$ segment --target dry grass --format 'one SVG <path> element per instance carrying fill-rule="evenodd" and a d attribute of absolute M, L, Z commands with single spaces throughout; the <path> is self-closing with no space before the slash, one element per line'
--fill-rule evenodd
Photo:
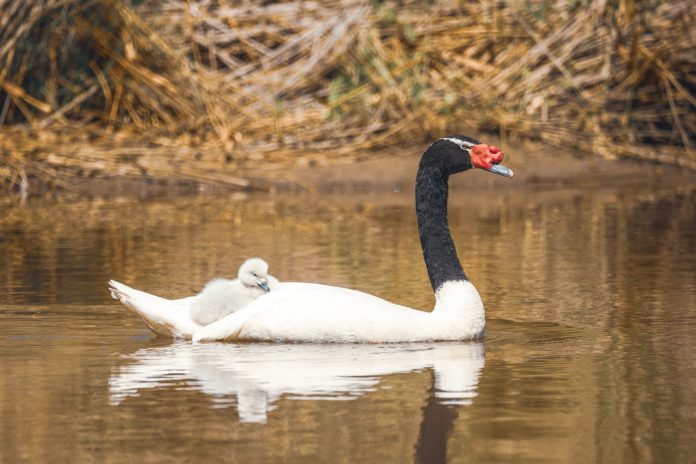
<path fill-rule="evenodd" d="M 258 165 L 301 165 L 361 158 L 386 147 L 424 140 L 452 131 L 497 131 L 504 137 L 526 137 L 604 157 L 630 157 L 696 168 L 696 3 L 689 0 L 642 2 L 627 0 L 578 0 L 534 2 L 437 2 L 432 5 L 406 1 L 396 4 L 359 1 L 287 2 L 188 0 L 146 1 L 134 6 L 120 0 L 0 0 L 0 176 L 7 185 L 27 186 L 28 179 L 39 178 L 68 189 L 80 178 L 121 174 L 143 174 L 157 178 L 174 177 L 244 188 L 254 185 L 234 175 L 237 168 Z"/>

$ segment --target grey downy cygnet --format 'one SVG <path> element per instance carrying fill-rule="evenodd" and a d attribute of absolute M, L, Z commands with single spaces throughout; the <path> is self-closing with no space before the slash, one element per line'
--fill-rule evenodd
<path fill-rule="evenodd" d="M 245 261 L 241 266 L 238 273 L 238 278 L 233 280 L 221 278 L 214 279 L 208 282 L 203 289 L 193 300 L 190 307 L 190 318 L 199 325 L 208 325 L 242 308 L 257 298 L 273 290 L 278 284 L 278 279 L 268 274 L 268 264 L 261 258 L 252 258 Z"/>

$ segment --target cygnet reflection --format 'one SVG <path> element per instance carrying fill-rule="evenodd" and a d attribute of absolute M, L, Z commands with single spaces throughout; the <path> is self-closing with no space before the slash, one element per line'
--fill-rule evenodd
<path fill-rule="evenodd" d="M 166 386 L 182 380 L 187 380 L 187 388 L 196 389 L 211 396 L 218 407 L 226 407 L 236 400 L 239 417 L 242 422 L 265 423 L 277 400 L 283 395 L 297 399 L 352 400 L 376 388 L 382 376 L 433 368 L 435 376 L 435 396 L 444 404 L 469 405 L 475 396 L 479 377 L 485 362 L 483 344 L 470 343 L 375 345 L 343 345 L 213 344 L 193 345 L 186 343 L 176 343 L 162 347 L 144 348 L 126 357 L 126 361 L 109 380 L 110 396 L 112 404 L 119 404 L 130 396 L 137 396 L 141 390 Z"/>

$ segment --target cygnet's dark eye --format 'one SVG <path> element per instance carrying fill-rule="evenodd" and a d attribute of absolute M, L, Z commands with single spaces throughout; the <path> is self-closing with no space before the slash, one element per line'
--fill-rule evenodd
<path fill-rule="evenodd" d="M 252 272 L 252 276 L 257 277 L 258 277 L 258 274 L 254 272 Z"/>

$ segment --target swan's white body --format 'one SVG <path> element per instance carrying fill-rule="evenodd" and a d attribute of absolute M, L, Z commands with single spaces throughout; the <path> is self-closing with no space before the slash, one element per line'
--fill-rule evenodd
<path fill-rule="evenodd" d="M 196 330 L 193 341 L 216 340 L 234 341 L 240 340 L 310 342 L 372 342 L 410 342 L 440 340 L 458 340 L 474 338 L 483 334 L 485 323 L 483 304 L 474 286 L 469 281 L 452 281 L 442 285 L 436 293 L 436 304 L 433 312 L 425 312 L 398 305 L 366 293 L 338 287 L 307 283 L 280 283 L 277 289 L 260 297 L 242 309 L 216 322 Z"/>
<path fill-rule="evenodd" d="M 142 319 L 153 332 L 161 336 L 179 338 L 191 338 L 195 331 L 232 313 L 241 309 L 259 297 L 278 287 L 278 280 L 272 276 L 267 274 L 268 266 L 262 259 L 252 258 L 245 261 L 240 268 L 238 278 L 233 280 L 220 278 L 209 281 L 198 295 L 176 300 L 170 300 L 137 290 L 113 280 L 109 282 L 112 297 L 118 300 Z"/>

